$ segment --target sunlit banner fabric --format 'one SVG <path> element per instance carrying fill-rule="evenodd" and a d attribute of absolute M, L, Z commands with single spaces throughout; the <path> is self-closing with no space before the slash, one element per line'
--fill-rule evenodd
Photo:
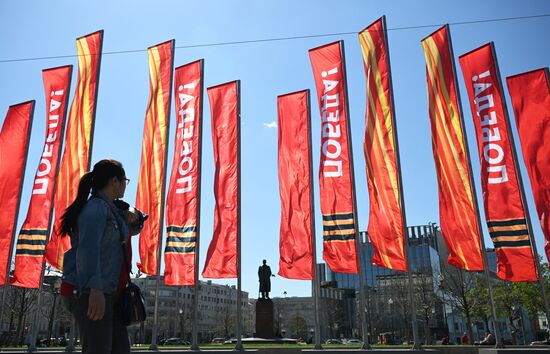
<path fill-rule="evenodd" d="M 28 288 L 39 288 L 47 239 L 49 234 L 53 210 L 52 206 L 54 190 L 61 152 L 69 95 L 72 70 L 72 65 L 43 70 L 43 80 L 46 97 L 46 132 L 43 151 L 39 163 L 32 188 L 31 198 L 26 218 L 19 233 L 16 249 L 15 269 L 13 274 L 10 278 L 11 285 Z"/>
<path fill-rule="evenodd" d="M 76 199 L 80 178 L 89 170 L 92 151 L 97 96 L 99 80 L 103 35 L 103 31 L 101 30 L 76 40 L 78 56 L 78 75 L 75 92 L 69 113 L 65 135 L 65 145 L 63 155 L 56 182 L 54 196 L 54 225 L 49 242 L 46 247 L 46 261 L 57 269 L 62 269 L 64 253 L 70 248 L 70 237 L 60 237 L 59 230 L 64 210 Z"/>
<path fill-rule="evenodd" d="M 313 279 L 314 273 L 312 237 L 312 227 L 313 209 L 311 178 L 312 170 L 311 162 L 309 100 L 309 90 L 305 90 L 278 97 L 278 164 L 279 188 L 281 203 L 280 239 L 279 246 L 280 250 L 279 269 L 278 274 L 286 278 L 308 280 Z"/>
<path fill-rule="evenodd" d="M 136 200 L 136 208 L 149 215 L 149 219 L 145 222 L 139 238 L 139 246 L 140 262 L 137 267 L 144 273 L 150 275 L 158 275 L 163 218 L 167 152 L 167 140 L 169 129 L 170 105 L 174 55 L 174 39 L 148 48 L 150 93 L 146 111 L 143 134 L 141 161 Z"/>
<path fill-rule="evenodd" d="M 206 278 L 237 278 L 238 272 L 237 266 L 238 256 L 238 250 L 240 199 L 240 160 L 239 156 L 240 146 L 240 116 L 239 93 L 239 80 L 208 88 L 208 96 L 210 101 L 212 136 L 215 166 L 214 179 L 214 186 L 215 204 L 213 237 L 209 246 L 202 276 Z"/>
<path fill-rule="evenodd" d="M 0 287 L 8 282 L 7 276 L 10 269 L 12 244 L 15 234 L 15 230 L 18 214 L 21 194 L 28 151 L 29 139 L 31 132 L 35 101 L 30 101 L 11 106 L 9 108 L 0 132 L 0 201 L 1 205 L 0 212 Z"/>
<path fill-rule="evenodd" d="M 525 164 L 529 175 L 535 203 L 545 240 L 545 252 L 548 260 L 550 260 L 550 130 L 550 86 L 548 68 L 544 68 L 516 75 L 507 78 L 507 84 L 511 98 L 521 144 Z"/>
<path fill-rule="evenodd" d="M 168 285 L 194 285 L 196 281 L 195 276 L 195 264 L 197 248 L 199 240 L 197 232 L 199 223 L 200 201 L 200 179 L 202 132 L 203 59 L 180 67 L 176 68 L 174 86 L 176 117 L 176 128 L 174 150 L 174 155 L 166 205 L 167 240 L 164 257 L 165 262 L 164 283 Z"/>
<path fill-rule="evenodd" d="M 467 90 L 475 128 L 479 153 L 485 214 L 490 235 L 494 245 L 497 257 L 497 277 L 510 281 L 536 281 L 537 279 L 525 214 L 521 199 L 512 149 L 509 138 L 507 115 L 496 62 L 493 52 L 492 42 L 459 57 L 463 75 Z"/>
<path fill-rule="evenodd" d="M 432 148 L 438 178 L 440 218 L 441 229 L 449 252 L 447 263 L 463 269 L 473 271 L 479 271 L 484 269 L 476 211 L 475 199 L 470 181 L 471 177 L 458 100 L 453 61 L 448 26 L 444 26 L 422 41 L 426 63 L 426 75 L 427 79 L 429 112 L 432 134 Z"/>
<path fill-rule="evenodd" d="M 343 52 L 343 42 L 339 41 L 309 50 L 309 54 L 315 81 L 321 117 L 321 147 L 319 177 L 320 185 L 320 201 L 323 220 L 323 258 L 327 263 L 332 271 L 343 273 L 358 273 L 355 238 L 356 240 L 357 229 L 354 205 L 354 187 L 352 181 L 352 164 L 351 160 L 348 124 L 347 97 L 345 77 L 345 66 Z"/>
<path fill-rule="evenodd" d="M 396 140 L 394 125 L 394 114 L 392 103 L 390 67 L 385 36 L 385 28 L 382 17 L 359 33 L 359 37 L 364 63 L 364 67 L 367 81 L 366 118 L 364 148 L 366 163 L 366 170 L 370 200 L 370 208 L 368 230 L 369 237 L 373 245 L 374 251 L 371 262 L 376 265 L 402 271 L 407 271 L 407 263 L 404 249 L 405 243 L 403 213 L 400 201 L 399 174 L 398 170 Z"/>

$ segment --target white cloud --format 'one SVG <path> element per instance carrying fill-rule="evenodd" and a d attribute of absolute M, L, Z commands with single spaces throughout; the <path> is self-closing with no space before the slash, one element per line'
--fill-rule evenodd
<path fill-rule="evenodd" d="M 276 121 L 273 121 L 269 123 L 263 123 L 263 126 L 267 128 L 272 129 L 277 127 L 277 125 Z"/>

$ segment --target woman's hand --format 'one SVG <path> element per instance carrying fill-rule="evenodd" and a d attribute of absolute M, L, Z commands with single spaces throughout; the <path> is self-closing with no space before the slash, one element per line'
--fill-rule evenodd
<path fill-rule="evenodd" d="M 137 212 L 128 210 L 124 211 L 124 213 L 127 220 L 127 222 L 128 224 L 132 224 L 138 221 L 139 220 L 139 216 Z"/>
<path fill-rule="evenodd" d="M 95 321 L 101 320 L 103 318 L 105 311 L 105 297 L 102 291 L 98 289 L 90 289 L 88 308 L 87 315 L 90 320 Z"/>

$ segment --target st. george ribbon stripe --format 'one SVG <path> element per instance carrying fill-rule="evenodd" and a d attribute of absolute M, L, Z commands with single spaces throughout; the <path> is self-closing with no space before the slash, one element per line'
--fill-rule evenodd
<path fill-rule="evenodd" d="M 190 253 L 195 252 L 195 247 L 177 247 L 169 246 L 165 248 L 165 253 Z"/>
<path fill-rule="evenodd" d="M 490 232 L 490 235 L 493 239 L 493 237 L 508 236 L 521 236 L 523 235 L 528 236 L 528 230 L 526 229 L 524 230 L 518 230 L 504 231 L 500 231 Z"/>
<path fill-rule="evenodd" d="M 45 245 L 46 241 L 45 239 L 41 240 L 36 240 L 22 239 L 20 238 L 17 243 L 17 246 L 22 245 Z"/>
<path fill-rule="evenodd" d="M 355 230 L 355 227 L 353 221 L 349 224 L 333 225 L 323 225 L 323 230 L 326 231 L 346 230 Z"/>
<path fill-rule="evenodd" d="M 505 226 L 525 225 L 526 225 L 526 220 L 524 219 L 510 219 L 512 220 L 496 221 L 488 221 L 487 224 L 488 227 Z"/>
<path fill-rule="evenodd" d="M 494 242 L 494 246 L 498 248 L 499 247 L 522 247 L 529 246 L 530 248 L 530 240 L 528 239 L 520 241 L 504 241 Z"/>
<path fill-rule="evenodd" d="M 170 226 L 166 228 L 168 233 L 172 232 L 183 233 L 196 232 L 196 226 L 177 227 L 178 226 Z"/>
<path fill-rule="evenodd" d="M 350 219 L 353 220 L 354 214 L 352 213 L 347 213 L 345 214 L 331 214 L 323 215 L 323 221 L 331 221 L 342 220 L 346 220 Z"/>
<path fill-rule="evenodd" d="M 355 232 L 347 235 L 337 235 L 323 236 L 323 241 L 347 241 L 351 240 L 355 238 Z"/>
<path fill-rule="evenodd" d="M 16 249 L 16 255 L 22 255 L 39 256 L 43 256 L 45 252 L 45 249 L 38 250 L 20 249 Z"/>
<path fill-rule="evenodd" d="M 184 237 L 168 236 L 167 240 L 168 244 L 170 242 L 194 242 L 196 241 L 196 237 L 195 236 L 189 237 Z"/>
<path fill-rule="evenodd" d="M 46 230 L 30 229 L 24 230 L 26 229 L 22 229 L 20 232 L 20 235 L 42 235 L 47 236 L 48 231 Z"/>

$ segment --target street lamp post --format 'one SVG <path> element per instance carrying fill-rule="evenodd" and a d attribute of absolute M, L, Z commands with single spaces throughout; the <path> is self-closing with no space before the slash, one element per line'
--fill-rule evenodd
<path fill-rule="evenodd" d="M 394 302 L 392 298 L 389 298 L 388 301 L 390 313 L 390 320 L 391 326 L 392 340 L 393 342 L 394 332 L 393 313 L 393 305 L 392 307 L 393 302 Z"/>

